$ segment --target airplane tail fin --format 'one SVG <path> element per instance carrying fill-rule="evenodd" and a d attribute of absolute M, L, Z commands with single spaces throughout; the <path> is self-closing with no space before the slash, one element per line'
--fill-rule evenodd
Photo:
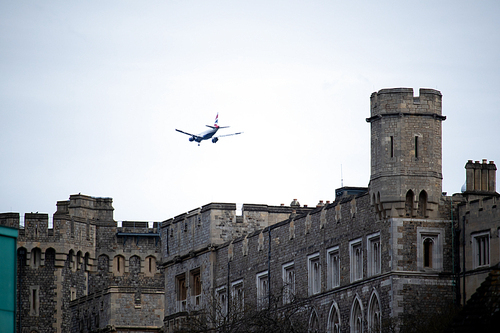
<path fill-rule="evenodd" d="M 217 113 L 214 124 L 214 126 L 206 125 L 208 127 L 214 129 L 228 128 L 230 126 L 226 126 L 220 127 L 218 124 L 218 113 Z"/>

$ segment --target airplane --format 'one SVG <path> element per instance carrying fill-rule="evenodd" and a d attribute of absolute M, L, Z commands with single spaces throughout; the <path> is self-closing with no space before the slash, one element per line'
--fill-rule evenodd
<path fill-rule="evenodd" d="M 200 145 L 201 141 L 211 139 L 213 143 L 216 143 L 219 139 L 221 137 L 236 135 L 242 134 L 243 132 L 222 135 L 216 136 L 214 137 L 218 130 L 224 128 L 228 128 L 229 126 L 220 127 L 218 124 L 218 113 L 217 113 L 214 124 L 213 126 L 207 125 L 206 126 L 210 128 L 210 129 L 198 134 L 193 134 L 176 129 L 175 130 L 179 132 L 190 136 L 189 141 L 194 142 L 192 141 L 198 142 L 198 146 Z"/>

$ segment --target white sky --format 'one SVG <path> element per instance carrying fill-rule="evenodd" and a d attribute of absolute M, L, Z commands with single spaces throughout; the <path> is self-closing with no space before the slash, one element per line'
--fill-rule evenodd
<path fill-rule="evenodd" d="M 458 193 L 465 179 L 464 165 L 468 160 L 493 159 L 500 167 L 500 1 L 265 1 L 0 1 L 0 212 L 55 212 L 57 200 L 67 200 L 70 194 L 80 193 L 100 197 L 112 197 L 116 220 L 161 221 L 211 202 L 288 204 L 295 198 L 311 207 L 321 200 L 335 200 L 334 189 L 341 186 L 341 164 L 345 186 L 368 186 L 370 167 L 370 126 L 364 119 L 370 116 L 369 94 L 384 88 L 404 87 L 437 89 L 443 93 L 443 114 L 448 118 L 443 124 L 443 192 Z M 232 126 L 219 132 L 244 131 L 243 135 L 220 139 L 215 145 L 205 140 L 199 147 L 174 128 L 200 133 L 219 111 L 220 126 Z"/>

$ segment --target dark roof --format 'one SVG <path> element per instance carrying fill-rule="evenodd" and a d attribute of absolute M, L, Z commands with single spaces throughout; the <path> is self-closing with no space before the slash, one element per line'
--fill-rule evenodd
<path fill-rule="evenodd" d="M 472 296 L 465 306 L 452 323 L 450 330 L 448 332 L 458 333 L 467 332 L 500 332 L 500 263 L 492 268 L 489 274 L 485 280 Z"/>

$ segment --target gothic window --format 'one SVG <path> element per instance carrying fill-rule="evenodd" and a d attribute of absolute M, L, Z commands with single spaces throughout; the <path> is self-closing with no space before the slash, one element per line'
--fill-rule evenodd
<path fill-rule="evenodd" d="M 406 193 L 405 209 L 405 213 L 407 217 L 412 217 L 413 215 L 413 210 L 414 194 L 412 190 L 408 190 L 407 195 Z"/>
<path fill-rule="evenodd" d="M 216 315 L 218 319 L 225 317 L 227 314 L 228 307 L 228 303 L 227 292 L 225 287 L 221 287 L 216 290 L 217 303 L 216 306 Z"/>
<path fill-rule="evenodd" d="M 113 264 L 114 268 L 113 270 L 115 275 L 120 276 L 125 272 L 125 260 L 123 256 L 119 255 L 118 255 L 116 256 L 115 256 Z"/>
<path fill-rule="evenodd" d="M 334 302 L 331 307 L 330 310 L 328 321 L 328 325 L 327 330 L 328 333 L 340 333 L 340 315 L 338 307 L 336 303 Z"/>
<path fill-rule="evenodd" d="M 202 288 L 201 275 L 200 268 L 190 272 L 191 282 L 191 288 L 192 304 L 196 306 L 201 306 Z"/>
<path fill-rule="evenodd" d="M 444 236 L 444 231 L 439 228 L 431 228 L 417 227 L 417 265 L 419 270 L 441 270 L 443 266 L 443 255 L 442 240 Z"/>
<path fill-rule="evenodd" d="M 292 262 L 290 263 L 284 264 L 282 268 L 283 286 L 283 304 L 286 304 L 291 303 L 294 297 L 295 293 L 295 274 L 294 263 Z"/>
<path fill-rule="evenodd" d="M 368 276 L 376 275 L 381 273 L 381 253 L 380 236 L 380 232 L 375 234 L 368 236 L 367 241 L 368 249 L 367 247 L 368 253 L 368 262 L 367 260 L 368 268 Z"/>
<path fill-rule="evenodd" d="M 244 309 L 244 295 L 243 284 L 243 280 L 239 280 L 234 282 L 231 284 L 231 293 L 232 307 L 235 311 L 237 313 L 241 313 Z"/>
<path fill-rule="evenodd" d="M 186 311 L 187 309 L 187 291 L 186 278 L 185 274 L 182 274 L 176 277 L 176 283 L 177 305 L 177 309 L 180 313 L 180 311 Z"/>
<path fill-rule="evenodd" d="M 362 242 L 362 238 L 350 241 L 350 278 L 351 282 L 359 280 L 363 278 L 363 259 Z"/>
<path fill-rule="evenodd" d="M 474 268 L 482 267 L 486 267 L 490 265 L 489 232 L 490 231 L 483 232 L 472 235 L 473 253 L 473 264 Z"/>
<path fill-rule="evenodd" d="M 313 295 L 317 294 L 321 292 L 321 268 L 319 258 L 319 253 L 318 253 L 308 256 L 308 283 L 309 295 Z"/>
<path fill-rule="evenodd" d="M 327 250 L 327 285 L 328 289 L 331 289 L 340 286 L 340 263 L 339 248 L 340 247 L 336 246 Z"/>
<path fill-rule="evenodd" d="M 83 270 L 86 271 L 88 270 L 90 258 L 90 254 L 87 252 L 84 257 L 83 266 Z"/>
<path fill-rule="evenodd" d="M 350 332 L 353 333 L 362 333 L 363 331 L 363 313 L 361 303 L 359 297 L 355 297 L 353 305 L 351 309 L 350 328 Z"/>
<path fill-rule="evenodd" d="M 423 246 L 424 252 L 423 256 L 424 262 L 424 267 L 432 268 L 432 264 L 433 258 L 432 259 L 433 248 L 433 244 L 434 242 L 432 237 L 429 237 L 424 239 Z"/>
<path fill-rule="evenodd" d="M 369 332 L 376 333 L 380 333 L 381 331 L 381 317 L 380 304 L 379 299 L 377 294 L 374 289 L 374 291 L 371 296 L 369 305 L 368 310 L 368 322 Z"/>
<path fill-rule="evenodd" d="M 41 250 L 38 248 L 34 248 L 31 252 L 31 263 L 33 268 L 37 268 L 40 266 L 41 260 Z"/>
<path fill-rule="evenodd" d="M 311 333 L 316 333 L 320 332 L 319 327 L 319 320 L 316 312 L 313 308 L 313 311 L 312 311 L 309 323 L 309 328 L 308 332 Z"/>
<path fill-rule="evenodd" d="M 422 190 L 420 193 L 419 197 L 418 214 L 421 217 L 426 217 L 427 213 L 427 202 L 428 198 L 427 194 L 425 190 Z"/>
<path fill-rule="evenodd" d="M 147 257 L 146 256 L 145 267 L 145 272 L 146 276 L 153 276 L 156 272 L 156 261 L 155 257 L 151 256 Z"/>
<path fill-rule="evenodd" d="M 81 262 L 82 252 L 80 251 L 77 252 L 75 267 L 75 270 L 80 270 L 81 268 Z"/>
<path fill-rule="evenodd" d="M 74 265 L 74 251 L 72 250 L 70 250 L 68 256 L 67 255 L 68 263 L 68 267 L 69 269 L 73 269 Z"/>
<path fill-rule="evenodd" d="M 257 303 L 260 308 L 265 308 L 268 304 L 268 294 L 269 290 L 268 279 L 268 272 L 266 271 L 261 273 L 257 274 L 256 278 L 257 298 Z"/>

